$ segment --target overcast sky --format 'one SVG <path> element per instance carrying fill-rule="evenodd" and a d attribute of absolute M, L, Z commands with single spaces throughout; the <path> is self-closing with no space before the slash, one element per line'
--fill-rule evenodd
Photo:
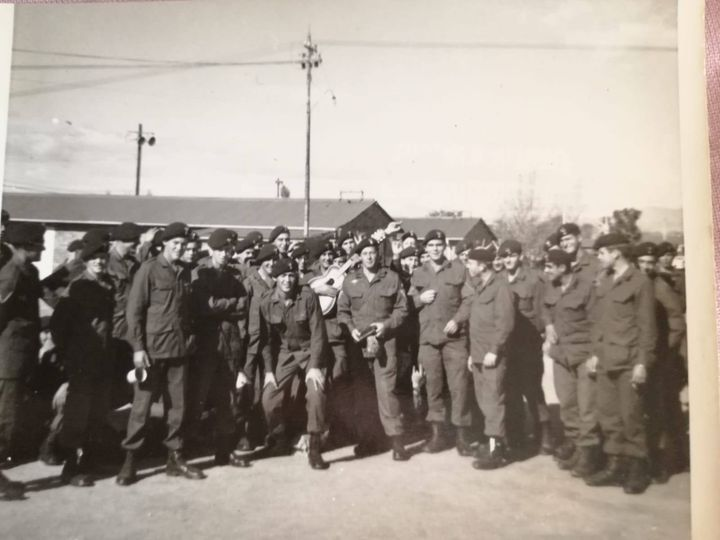
<path fill-rule="evenodd" d="M 187 62 L 259 62 L 298 59 L 309 26 L 324 60 L 314 73 L 312 121 L 312 197 L 337 198 L 340 191 L 363 191 L 395 216 L 419 216 L 439 207 L 493 220 L 520 189 L 533 190 L 542 208 L 592 218 L 626 206 L 680 207 L 676 7 L 674 0 L 618 0 L 324 1 L 266 1 L 174 2 L 56 6 L 16 6 L 15 32 L 5 189 L 130 193 L 134 188 L 136 146 L 130 133 L 140 122 L 157 136 L 157 146 L 144 148 L 142 191 L 162 195 L 273 197 L 278 176 L 296 198 L 303 195 L 305 144 L 305 73 L 296 65 L 187 66 Z"/>

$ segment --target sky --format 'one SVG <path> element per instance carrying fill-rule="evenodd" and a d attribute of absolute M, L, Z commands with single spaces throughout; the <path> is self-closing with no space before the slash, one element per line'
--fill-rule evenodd
<path fill-rule="evenodd" d="M 627 206 L 680 208 L 680 186 L 676 6 L 672 0 L 580 0 L 316 1 L 238 1 L 170 2 L 16 7 L 5 177 L 5 190 L 117 193 L 132 193 L 135 184 L 136 146 L 133 133 L 139 123 L 156 136 L 157 145 L 143 148 L 141 192 L 159 195 L 274 197 L 278 177 L 296 198 L 304 196 L 306 77 L 299 65 L 281 63 L 298 59 L 309 29 L 324 61 L 312 74 L 311 197 L 339 198 L 341 190 L 377 200 L 392 216 L 421 216 L 440 208 L 493 220 L 509 209 L 519 193 L 534 196 L 539 212 L 591 219 Z"/>

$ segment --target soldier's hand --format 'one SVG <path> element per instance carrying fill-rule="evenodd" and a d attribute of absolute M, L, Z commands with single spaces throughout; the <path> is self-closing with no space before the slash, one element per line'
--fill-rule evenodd
<path fill-rule="evenodd" d="M 377 338 L 381 338 L 385 330 L 385 326 L 384 323 L 376 322 L 370 324 L 375 328 L 375 337 Z"/>
<path fill-rule="evenodd" d="M 411 376 L 412 385 L 413 389 L 418 389 L 423 385 L 425 375 L 422 366 L 413 366 Z"/>
<path fill-rule="evenodd" d="M 472 374 L 473 368 L 473 361 L 471 356 L 469 356 L 467 361 L 467 365 L 468 371 L 470 371 Z"/>
<path fill-rule="evenodd" d="M 543 342 L 542 349 L 542 350 L 545 355 L 549 355 L 549 353 L 552 345 L 547 339 Z"/>
<path fill-rule="evenodd" d="M 387 236 L 389 236 L 396 233 L 400 231 L 402 223 L 402 221 L 391 221 L 387 226 L 384 231 Z"/>
<path fill-rule="evenodd" d="M 450 320 L 445 326 L 443 330 L 443 331 L 446 335 L 450 335 L 454 334 L 459 330 L 459 326 L 454 320 Z"/>
<path fill-rule="evenodd" d="M 351 331 L 351 335 L 355 342 L 359 342 L 360 340 L 361 334 L 360 330 L 356 329 L 354 329 Z"/>
<path fill-rule="evenodd" d="M 159 227 L 152 227 L 140 235 L 139 242 L 141 245 L 145 243 L 151 243 L 156 233 L 162 229 Z"/>
<path fill-rule="evenodd" d="M 237 376 L 235 385 L 238 390 L 240 389 L 244 386 L 249 382 L 244 372 L 239 372 Z"/>
<path fill-rule="evenodd" d="M 597 372 L 597 368 L 599 360 L 598 360 L 597 356 L 593 356 L 586 360 L 586 368 L 589 374 L 594 376 Z"/>
<path fill-rule="evenodd" d="M 309 386 L 310 381 L 313 381 L 316 387 L 316 390 L 323 390 L 324 388 L 325 378 L 323 372 L 318 368 L 311 368 L 306 372 L 305 383 Z"/>
<path fill-rule="evenodd" d="M 143 350 L 134 352 L 133 357 L 133 362 L 136 369 L 146 369 L 150 367 L 150 361 L 146 351 Z"/>
<path fill-rule="evenodd" d="M 636 364 L 633 369 L 631 378 L 631 382 L 634 388 L 638 389 L 637 388 L 645 383 L 647 379 L 647 370 L 643 364 Z"/>
<path fill-rule="evenodd" d="M 366 343 L 366 349 L 369 354 L 373 356 L 377 354 L 380 348 L 378 341 L 376 337 L 371 335 L 367 338 Z"/>
<path fill-rule="evenodd" d="M 558 342 L 558 338 L 554 325 L 551 324 L 546 326 L 545 331 L 546 337 L 546 341 L 551 344 L 557 344 Z"/>
<path fill-rule="evenodd" d="M 339 295 L 339 290 L 329 285 L 320 285 L 312 289 L 316 294 L 322 296 L 335 297 Z"/>
<path fill-rule="evenodd" d="M 403 250 L 402 245 L 402 241 L 398 239 L 393 239 L 391 242 L 391 247 L 393 255 L 393 258 L 397 259 L 402 251 Z"/>
<path fill-rule="evenodd" d="M 433 302 L 437 294 L 435 290 L 430 289 L 423 291 L 420 295 L 420 301 L 424 304 L 429 304 Z"/>
<path fill-rule="evenodd" d="M 263 388 L 268 387 L 266 386 L 271 385 L 275 388 L 277 388 L 277 384 L 276 379 L 273 373 L 266 373 L 264 377 L 264 381 Z"/>
<path fill-rule="evenodd" d="M 492 368 L 496 366 L 497 360 L 497 356 L 496 354 L 491 352 L 487 352 L 484 357 L 483 360 L 483 366 L 488 368 Z"/>

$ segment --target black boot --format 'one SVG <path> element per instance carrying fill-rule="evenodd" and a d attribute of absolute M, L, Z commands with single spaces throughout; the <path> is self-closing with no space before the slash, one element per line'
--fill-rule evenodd
<path fill-rule="evenodd" d="M 39 459 L 45 463 L 45 464 L 54 466 L 63 464 L 63 459 L 57 445 L 58 431 L 51 431 L 41 445 L 39 453 Z"/>
<path fill-rule="evenodd" d="M 379 450 L 373 443 L 361 441 L 354 447 L 353 452 L 356 458 L 360 459 L 378 454 Z"/>
<path fill-rule="evenodd" d="M 579 478 L 584 478 L 594 474 L 601 468 L 602 451 L 598 445 L 593 445 L 591 446 L 582 446 L 578 447 L 579 453 L 578 459 L 571 471 L 571 476 Z"/>
<path fill-rule="evenodd" d="M 540 423 L 540 438 L 539 436 L 540 444 L 540 448 L 539 450 L 541 455 L 553 455 L 555 448 L 555 444 L 552 436 L 551 425 L 549 421 Z"/>
<path fill-rule="evenodd" d="M 86 467 L 82 466 L 78 459 L 77 453 L 74 449 L 67 451 L 67 457 L 61 473 L 61 481 L 66 484 L 70 484 L 77 487 L 89 487 L 95 484 L 87 473 Z M 86 459 L 84 463 L 88 463 Z"/>
<path fill-rule="evenodd" d="M 22 498 L 24 494 L 25 488 L 23 483 L 9 480 L 1 471 L 0 473 L 0 497 L 7 499 L 15 499 Z"/>
<path fill-rule="evenodd" d="M 499 438 L 495 437 L 491 437 L 487 445 L 481 445 L 475 455 L 475 459 L 472 464 L 475 469 L 484 470 L 490 470 L 499 468 L 505 466 L 509 461 L 507 454 L 505 443 Z"/>
<path fill-rule="evenodd" d="M 287 456 L 292 453 L 291 445 L 284 431 L 268 437 L 267 442 L 268 446 L 267 453 L 267 457 L 276 457 Z"/>
<path fill-rule="evenodd" d="M 628 494 L 641 494 L 646 490 L 650 483 L 650 478 L 647 460 L 643 458 L 628 458 L 629 460 L 628 474 L 623 485 L 624 492 Z"/>
<path fill-rule="evenodd" d="M 169 476 L 181 476 L 190 479 L 194 479 L 194 480 L 206 478 L 206 475 L 199 469 L 186 463 L 178 450 L 168 452 L 168 458 L 166 466 L 166 474 Z"/>
<path fill-rule="evenodd" d="M 439 422 L 431 422 L 431 426 L 432 430 L 431 438 L 427 441 L 423 447 L 423 451 L 429 453 L 436 453 L 442 451 L 445 447 L 445 443 L 443 435 L 443 424 Z"/>
<path fill-rule="evenodd" d="M 571 458 L 575 452 L 575 446 L 574 442 L 570 439 L 566 438 L 559 446 L 555 448 L 553 455 L 556 460 L 561 461 L 565 461 Z"/>
<path fill-rule="evenodd" d="M 575 447 L 572 455 L 568 459 L 564 460 L 557 459 L 555 460 L 557 465 L 560 470 L 572 470 L 576 465 L 580 457 L 581 452 L 579 447 Z"/>
<path fill-rule="evenodd" d="M 231 451 L 232 444 L 228 438 L 220 438 L 216 443 L 216 450 L 214 462 L 215 466 L 225 466 L 229 465 L 233 467 L 246 468 L 251 466 L 250 460 L 246 457 L 238 455 Z"/>
<path fill-rule="evenodd" d="M 407 450 L 406 450 L 402 441 L 402 436 L 397 435 L 391 437 L 392 453 L 392 459 L 395 461 L 406 461 L 410 459 L 410 455 Z"/>
<path fill-rule="evenodd" d="M 310 467 L 315 470 L 325 470 L 329 468 L 329 464 L 323 460 L 321 450 L 321 435 L 318 433 L 310 433 L 308 460 Z"/>
<path fill-rule="evenodd" d="M 456 446 L 458 454 L 465 457 L 472 456 L 474 452 L 471 446 L 472 443 L 470 435 L 470 430 L 468 427 L 458 426 L 456 432 Z"/>
<path fill-rule="evenodd" d="M 124 463 L 116 478 L 116 483 L 121 486 L 129 486 L 137 481 L 137 474 L 135 460 L 135 451 L 127 451 Z"/>
<path fill-rule="evenodd" d="M 589 486 L 622 486 L 625 480 L 627 468 L 624 457 L 619 455 L 610 455 L 608 459 L 606 466 L 601 470 L 585 478 L 585 483 Z"/>

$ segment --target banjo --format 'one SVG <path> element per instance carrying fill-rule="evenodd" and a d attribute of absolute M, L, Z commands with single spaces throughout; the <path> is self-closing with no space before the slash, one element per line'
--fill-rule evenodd
<path fill-rule="evenodd" d="M 359 262 L 360 259 L 358 255 L 354 254 L 341 266 L 331 265 L 322 276 L 315 277 L 307 283 L 316 293 L 318 288 L 325 287 L 331 287 L 339 292 L 344 282 L 345 275 L 350 268 Z M 330 296 L 318 294 L 320 305 L 323 315 L 327 315 L 332 310 L 336 303 L 337 296 Z"/>

